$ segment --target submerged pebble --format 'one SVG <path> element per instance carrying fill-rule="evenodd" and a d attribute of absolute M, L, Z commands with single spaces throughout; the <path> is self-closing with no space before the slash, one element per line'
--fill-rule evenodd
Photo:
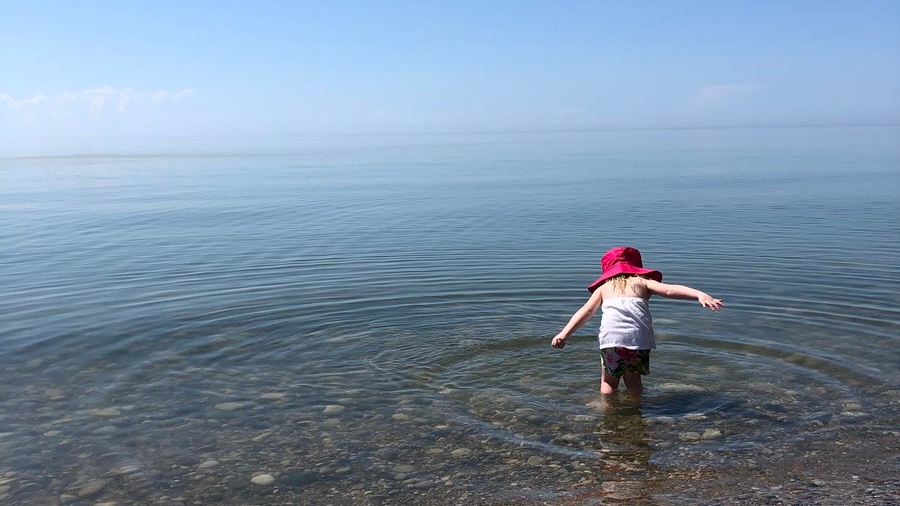
<path fill-rule="evenodd" d="M 471 449 L 465 448 L 459 448 L 452 451 L 451 450 L 451 455 L 455 457 L 465 457 L 469 456 L 473 453 Z"/>
<path fill-rule="evenodd" d="M 61 389 L 57 388 L 50 388 L 45 391 L 45 394 L 49 400 L 54 401 L 65 400 L 66 396 L 65 392 Z"/>
<path fill-rule="evenodd" d="M 95 409 L 90 412 L 91 415 L 97 417 L 109 418 L 121 416 L 121 412 L 116 408 L 103 408 L 101 409 Z"/>
<path fill-rule="evenodd" d="M 707 440 L 716 439 L 720 439 L 723 435 L 721 431 L 717 429 L 706 429 L 702 435 L 702 439 Z"/>
<path fill-rule="evenodd" d="M 224 403 L 219 403 L 214 406 L 216 410 L 227 411 L 233 411 L 238 410 L 245 407 L 244 403 L 236 402 L 222 402 Z"/>
<path fill-rule="evenodd" d="M 420 490 L 428 490 L 434 487 L 435 486 L 435 482 L 428 480 L 423 480 L 418 482 L 413 485 L 414 488 Z"/>
<path fill-rule="evenodd" d="M 317 473 L 311 471 L 299 469 L 290 469 L 280 474 L 279 483 L 286 486 L 293 487 L 303 487 L 315 483 L 319 478 Z"/>
<path fill-rule="evenodd" d="M 106 485 L 106 482 L 102 480 L 96 480 L 88 483 L 80 488 L 77 494 L 78 497 L 83 499 L 90 498 L 94 497 L 100 494 L 104 489 Z"/>
<path fill-rule="evenodd" d="M 251 480 L 252 483 L 259 486 L 265 486 L 270 485 L 275 482 L 275 478 L 269 474 L 259 474 L 261 475 L 254 476 Z"/>
<path fill-rule="evenodd" d="M 134 465 L 126 465 L 115 468 L 109 472 L 113 476 L 122 476 L 137 473 L 142 469 L 138 466 Z"/>

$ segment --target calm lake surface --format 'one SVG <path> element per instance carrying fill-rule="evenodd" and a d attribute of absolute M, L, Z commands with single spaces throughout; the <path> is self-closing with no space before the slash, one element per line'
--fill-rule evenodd
<path fill-rule="evenodd" d="M 150 151 L 0 158 L 0 500 L 5 504 L 614 504 L 889 504 L 898 499 L 900 420 L 900 127 L 648 131 L 408 137 L 289 138 L 192 146 L 189 140 Z M 618 245 L 634 245 L 667 282 L 692 285 L 727 301 L 717 314 L 689 302 L 653 298 L 651 305 L 659 341 L 640 406 L 619 398 L 606 412 L 596 408 L 599 374 L 598 317 L 576 333 L 565 350 L 552 350 L 548 343 L 586 299 L 603 251 Z"/>

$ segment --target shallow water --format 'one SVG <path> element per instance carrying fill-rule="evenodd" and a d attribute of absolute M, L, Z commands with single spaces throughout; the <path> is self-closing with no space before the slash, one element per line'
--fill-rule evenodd
<path fill-rule="evenodd" d="M 747 129 L 359 139 L 302 139 L 252 151 L 231 146 L 146 153 L 0 158 L 0 498 L 11 504 L 115 501 L 121 504 L 463 504 L 550 503 L 746 504 L 833 500 L 835 504 L 888 504 L 897 497 L 900 302 L 899 129 L 875 127 L 839 129 Z M 596 407 L 599 376 L 595 320 L 577 333 L 565 350 L 552 350 L 548 342 L 585 299 L 603 250 L 621 244 L 635 245 L 668 282 L 690 284 L 726 300 L 727 309 L 715 314 L 686 301 L 652 300 L 659 345 L 640 405 L 616 398 L 605 411 Z M 273 476 L 271 485 L 250 482 L 259 473 Z"/>

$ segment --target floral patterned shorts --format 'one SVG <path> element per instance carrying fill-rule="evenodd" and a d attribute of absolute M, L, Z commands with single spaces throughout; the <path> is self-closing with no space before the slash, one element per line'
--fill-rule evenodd
<path fill-rule="evenodd" d="M 601 348 L 601 355 L 603 366 L 608 374 L 616 378 L 620 378 L 626 371 L 643 375 L 649 374 L 650 370 L 650 350 L 635 350 L 619 347 Z"/>

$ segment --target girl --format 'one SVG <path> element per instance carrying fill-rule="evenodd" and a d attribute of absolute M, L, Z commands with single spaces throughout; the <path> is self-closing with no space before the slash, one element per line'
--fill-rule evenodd
<path fill-rule="evenodd" d="M 602 365 L 601 394 L 613 394 L 618 387 L 619 379 L 623 378 L 628 394 L 637 399 L 643 389 L 641 376 L 649 373 L 649 352 L 656 347 L 648 301 L 652 295 L 660 295 L 668 298 L 697 300 L 701 306 L 717 311 L 724 306 L 724 302 L 689 286 L 662 284 L 662 275 L 659 271 L 643 268 L 640 252 L 632 247 L 617 247 L 608 251 L 601 259 L 602 276 L 589 285 L 588 289 L 592 294 L 585 304 L 572 316 L 566 326 L 552 339 L 551 344 L 554 348 L 563 348 L 568 337 L 594 316 L 599 307 L 602 311 L 599 338 Z"/>

